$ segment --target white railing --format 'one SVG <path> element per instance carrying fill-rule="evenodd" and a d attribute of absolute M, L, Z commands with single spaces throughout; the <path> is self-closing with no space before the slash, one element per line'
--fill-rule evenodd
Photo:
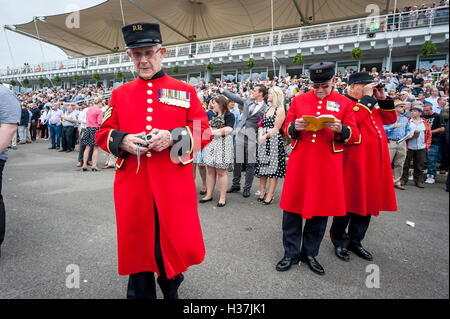
<path fill-rule="evenodd" d="M 351 36 L 357 36 L 371 33 L 388 32 L 394 30 L 399 30 L 449 24 L 449 6 L 435 8 L 399 13 L 337 22 L 291 29 L 240 36 L 171 46 L 167 46 L 166 58 L 187 57 L 193 57 L 197 55 L 234 51 L 238 50 L 297 43 L 308 41 L 321 40 Z M 105 65 L 118 65 L 131 62 L 126 52 L 112 54 L 87 57 L 44 63 L 37 65 L 12 68 L 0 70 L 0 76 L 31 74 L 35 76 L 42 72 L 55 71 L 66 71 L 84 69 Z"/>

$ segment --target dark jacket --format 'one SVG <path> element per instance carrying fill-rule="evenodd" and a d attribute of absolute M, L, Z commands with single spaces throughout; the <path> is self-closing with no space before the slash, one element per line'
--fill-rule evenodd
<path fill-rule="evenodd" d="M 26 108 L 22 108 L 21 111 L 21 117 L 19 125 L 22 126 L 28 126 L 29 120 L 29 113 L 27 109 Z"/>
<path fill-rule="evenodd" d="M 41 115 L 39 108 L 33 108 L 30 110 L 32 114 L 32 120 L 35 120 L 37 123 Z"/>

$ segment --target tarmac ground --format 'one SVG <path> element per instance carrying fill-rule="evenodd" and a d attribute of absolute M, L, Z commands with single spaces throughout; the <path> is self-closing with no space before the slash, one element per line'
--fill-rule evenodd
<path fill-rule="evenodd" d="M 344 298 L 355 299 L 379 298 L 396 299 L 423 298 L 449 298 L 449 195 L 445 190 L 445 175 L 440 175 L 437 183 L 420 189 L 409 183 L 406 190 L 396 190 L 399 212 L 383 212 L 377 217 L 373 217 L 363 245 L 375 256 L 372 262 L 365 261 L 352 254 L 350 262 L 343 262 L 336 257 L 329 236 L 331 218 L 317 258 L 326 270 L 326 276 L 317 276 L 304 264 L 293 266 L 289 271 L 281 273 L 275 270 L 275 265 L 283 256 L 281 222 L 283 217 L 279 202 L 283 181 L 279 181 L 274 204 L 267 206 L 258 203 L 254 194 L 259 188 L 259 180 L 255 178 L 250 199 L 243 198 L 241 193 L 228 194 L 226 207 L 218 208 L 216 201 L 198 205 L 207 256 L 202 264 L 193 266 L 185 273 L 185 280 L 179 290 L 180 297 L 190 299 L 266 299 Z M 48 149 L 49 141 L 39 140 L 31 144 L 19 145 L 17 150 L 9 150 L 9 157 L 3 173 L 3 195 L 6 207 L 6 234 L 0 257 L 0 298 L 41 298 L 125 298 L 128 276 L 118 276 L 115 216 L 113 198 L 114 169 L 83 172 L 76 165 L 78 152 L 62 153 Z M 370 278 L 379 273 L 379 286 Z M 98 166 L 102 166 L 106 153 L 102 152 Z M 79 288 L 74 284 L 79 272 Z M 218 199 L 218 186 L 213 198 Z M 199 190 L 199 177 L 197 173 L 197 190 Z M 409 226 L 406 222 L 413 222 L 415 227 Z M 159 288 L 157 297 L 162 298 Z"/>

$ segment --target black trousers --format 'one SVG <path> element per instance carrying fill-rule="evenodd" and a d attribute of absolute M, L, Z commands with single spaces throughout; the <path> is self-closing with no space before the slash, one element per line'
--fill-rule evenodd
<path fill-rule="evenodd" d="M 446 141 L 446 139 L 445 134 L 442 134 L 441 137 L 441 147 L 440 149 L 441 153 L 440 170 L 443 170 L 448 171 L 449 157 L 449 147 Z"/>
<path fill-rule="evenodd" d="M 426 156 L 426 148 L 421 150 L 408 150 L 407 153 L 406 159 L 404 163 L 403 169 L 403 173 L 401 179 L 401 180 L 405 185 L 408 181 L 410 164 L 413 159 L 413 164 L 414 170 L 413 174 L 415 183 L 422 183 L 423 185 L 424 179 L 424 172 Z"/>
<path fill-rule="evenodd" d="M 72 126 L 63 126 L 62 129 L 62 149 L 64 150 L 73 149 L 72 145 L 73 143 L 73 135 L 74 127 Z"/>
<path fill-rule="evenodd" d="M 41 138 L 48 138 L 49 136 L 48 128 L 47 124 L 42 124 L 41 122 L 40 126 L 41 130 Z"/>
<path fill-rule="evenodd" d="M 157 279 L 158 284 L 162 291 L 165 299 L 178 299 L 177 291 L 179 286 L 184 279 L 183 274 L 178 274 L 174 279 L 168 279 L 165 272 L 162 254 L 160 244 L 160 231 L 156 203 L 155 207 L 155 257 L 160 275 Z M 153 272 L 139 272 L 141 273 L 131 274 L 129 277 L 127 293 L 127 299 L 156 299 L 156 286 Z"/>
<path fill-rule="evenodd" d="M 335 245 L 333 246 L 347 248 L 350 243 L 358 247 L 362 247 L 361 242 L 364 238 L 367 230 L 369 226 L 371 215 L 363 216 L 357 214 L 351 213 L 347 213 L 347 215 L 340 217 L 334 217 L 330 231 L 331 242 Z M 348 233 L 346 230 L 348 226 Z"/>
<path fill-rule="evenodd" d="M 74 149 L 75 149 L 75 147 L 78 142 L 79 133 L 78 132 L 78 128 L 76 127 L 74 127 L 72 138 L 72 144 L 71 148 Z"/>
<path fill-rule="evenodd" d="M 283 211 L 283 220 L 282 224 L 283 232 L 283 244 L 285 252 L 285 257 L 296 258 L 303 256 L 310 256 L 314 257 L 318 255 L 321 242 L 324 236 L 326 228 L 328 217 L 324 217 L 316 216 L 306 220 L 304 229 L 302 226 L 303 222 L 302 215 Z"/>
<path fill-rule="evenodd" d="M 5 232 L 6 213 L 3 199 L 2 194 L 2 177 L 3 171 L 6 161 L 1 159 L 0 160 L 0 247 L 4 240 Z"/>
<path fill-rule="evenodd" d="M 30 130 L 31 140 L 34 141 L 36 140 L 37 134 L 37 122 L 36 120 L 33 122 L 31 122 Z"/>

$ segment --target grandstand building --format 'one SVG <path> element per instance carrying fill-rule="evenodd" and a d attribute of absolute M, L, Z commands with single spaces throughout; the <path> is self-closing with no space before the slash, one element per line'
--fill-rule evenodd
<path fill-rule="evenodd" d="M 195 84 L 201 79 L 212 81 L 216 79 L 235 81 L 241 81 L 258 76 L 263 79 L 267 77 L 290 75 L 304 75 L 310 65 L 318 61 L 336 61 L 336 71 L 342 72 L 346 69 L 360 70 L 364 67 L 369 70 L 374 67 L 380 70 L 384 67 L 393 72 L 399 71 L 403 65 L 409 65 L 409 70 L 429 68 L 433 65 L 441 66 L 448 62 L 449 20 L 448 6 L 436 7 L 432 15 L 420 9 L 413 14 L 388 14 L 322 23 L 279 29 L 275 31 L 258 32 L 218 38 L 166 45 L 168 51 L 162 67 L 166 72 L 176 78 Z M 26 79 L 29 87 L 36 88 L 41 86 L 60 85 L 66 88 L 76 85 L 100 82 L 107 86 L 116 86 L 120 83 L 136 78 L 133 64 L 125 52 L 113 52 L 106 54 L 86 55 L 81 52 L 74 54 L 74 50 L 60 45 L 67 52 L 71 52 L 73 57 L 65 61 L 56 61 L 51 63 L 0 70 L 0 81 L 9 84 L 12 80 L 19 84 Z M 422 48 L 427 41 L 431 41 L 437 48 L 436 54 L 425 56 L 420 55 Z M 28 33 L 20 30 L 20 26 L 7 26 L 8 30 L 32 36 Z M 359 47 L 363 53 L 361 58 L 352 57 L 352 51 Z M 294 59 L 300 53 L 304 63 L 293 63 Z M 252 58 L 254 66 L 249 69 L 248 64 Z M 205 68 L 210 63 L 211 68 Z M 94 79 L 93 74 L 99 75 Z"/>

